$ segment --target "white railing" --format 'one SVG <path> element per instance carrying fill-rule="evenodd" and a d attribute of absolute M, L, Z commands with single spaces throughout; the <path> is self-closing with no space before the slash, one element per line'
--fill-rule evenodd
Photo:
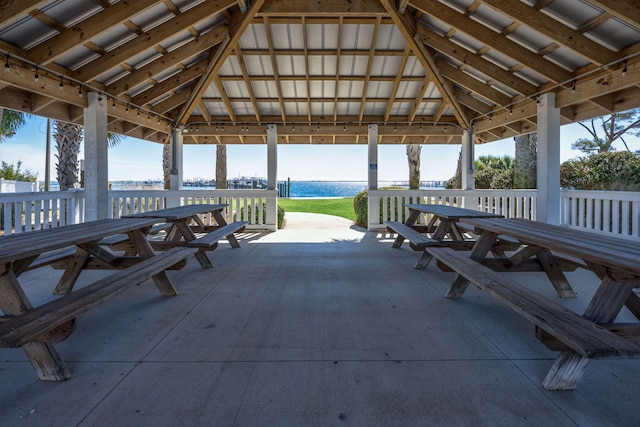
<path fill-rule="evenodd" d="M 368 210 L 369 214 L 368 225 L 369 230 L 385 229 L 384 222 L 389 221 L 399 221 L 404 222 L 409 213 L 404 205 L 411 203 L 430 203 L 461 207 L 500 214 L 508 218 L 516 217 L 518 218 L 535 219 L 536 197 L 536 190 L 369 190 L 368 195 Z M 430 220 L 430 216 L 426 214 L 419 218 L 419 223 L 425 223 Z"/>
<path fill-rule="evenodd" d="M 5 235 L 61 226 L 69 224 L 84 222 L 84 191 L 50 192 L 8 193 L 0 195 L 0 227 Z"/>
<path fill-rule="evenodd" d="M 192 203 L 222 203 L 228 205 L 225 214 L 228 221 L 248 221 L 248 230 L 277 231 L 277 190 L 136 190 L 132 191 L 109 191 L 110 217 L 118 218 L 126 214 L 149 211 Z M 536 190 L 370 190 L 369 195 L 369 230 L 383 229 L 385 220 L 404 221 L 409 211 L 403 206 L 407 203 L 438 203 L 498 213 L 507 217 L 535 219 Z M 561 225 L 640 241 L 640 192 L 562 190 L 561 195 Z M 14 193 L 0 194 L 0 228 L 3 234 L 18 233 L 76 223 L 84 221 L 84 190 L 31 193 Z M 430 220 L 428 215 L 419 219 L 423 222 Z"/>
<path fill-rule="evenodd" d="M 110 217 L 119 218 L 124 215 L 152 211 L 168 207 L 197 203 L 228 204 L 224 212 L 227 222 L 236 221 L 248 221 L 247 230 L 258 230 L 277 231 L 277 191 L 273 190 L 133 190 L 131 191 L 109 191 L 110 207 Z"/>
<path fill-rule="evenodd" d="M 611 235 L 623 238 L 636 240 L 640 240 L 640 192 L 608 191 L 595 191 L 563 190 L 561 194 L 562 215 L 561 220 L 562 224 L 572 228 L 581 229 L 603 234 Z"/>

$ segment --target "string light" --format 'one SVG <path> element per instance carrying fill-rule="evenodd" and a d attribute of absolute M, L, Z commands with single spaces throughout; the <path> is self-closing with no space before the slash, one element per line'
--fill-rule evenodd
<path fill-rule="evenodd" d="M 83 96 L 82 87 L 79 83 L 78 88 L 78 96 L 82 98 Z"/>
<path fill-rule="evenodd" d="M 128 114 L 129 112 L 129 108 L 128 103 L 126 106 L 125 113 Z"/>
<path fill-rule="evenodd" d="M 112 108 L 115 109 L 116 107 L 115 97 L 114 99 L 113 97 L 112 104 Z"/>
<path fill-rule="evenodd" d="M 622 76 L 624 77 L 626 76 L 628 71 L 627 68 L 627 60 L 624 60 L 624 66 L 622 72 Z"/>
<path fill-rule="evenodd" d="M 572 93 L 575 93 L 576 91 L 576 81 L 574 80 L 572 88 Z"/>
<path fill-rule="evenodd" d="M 35 66 L 35 68 L 34 81 L 37 82 L 39 81 L 38 66 Z"/>
<path fill-rule="evenodd" d="M 4 67 L 6 71 L 10 70 L 10 66 L 9 61 L 10 56 L 7 52 L 6 57 L 6 61 Z"/>
<path fill-rule="evenodd" d="M 59 89 L 62 90 L 64 89 L 63 77 L 61 75 L 60 78 Z"/>

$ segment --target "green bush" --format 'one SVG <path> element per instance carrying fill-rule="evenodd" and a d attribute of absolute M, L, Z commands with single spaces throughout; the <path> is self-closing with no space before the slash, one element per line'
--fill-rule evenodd
<path fill-rule="evenodd" d="M 354 211 L 356 215 L 356 221 L 355 221 L 357 225 L 366 228 L 368 225 L 368 190 L 363 190 L 357 194 L 354 198 L 353 202 L 354 206 Z"/>
<path fill-rule="evenodd" d="M 587 190 L 617 190 L 636 191 L 640 186 L 640 155 L 625 151 L 619 152 L 605 152 L 567 161 L 561 164 L 561 186 Z"/>

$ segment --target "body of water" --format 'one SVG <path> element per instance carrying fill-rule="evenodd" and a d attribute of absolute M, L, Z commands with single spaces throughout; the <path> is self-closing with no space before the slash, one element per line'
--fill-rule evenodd
<path fill-rule="evenodd" d="M 365 181 L 291 181 L 290 198 L 312 198 L 345 197 L 353 197 L 361 191 L 367 189 L 368 183 Z M 115 181 L 111 183 L 112 190 L 162 190 L 162 184 L 158 182 L 124 181 Z M 379 188 L 391 186 L 406 186 L 406 183 L 395 181 L 379 182 Z M 206 186 L 185 186 L 185 190 L 191 190 L 214 189 L 214 187 Z M 431 184 L 422 188 L 427 189 L 442 189 L 443 187 L 438 185 L 434 186 Z M 57 182 L 51 182 L 51 188 L 52 192 L 58 190 Z"/>

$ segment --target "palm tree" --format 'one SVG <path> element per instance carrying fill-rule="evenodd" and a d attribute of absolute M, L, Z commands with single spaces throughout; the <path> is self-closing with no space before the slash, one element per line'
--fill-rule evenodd
<path fill-rule="evenodd" d="M 56 156 L 58 160 L 56 165 L 57 177 L 61 192 L 75 187 L 78 181 L 78 157 L 80 149 L 80 145 L 83 139 L 83 126 L 71 123 L 59 121 L 54 121 L 54 136 L 57 152 Z M 123 136 L 113 133 L 108 133 L 108 141 L 109 147 L 113 147 L 121 142 Z"/>
<path fill-rule="evenodd" d="M 406 151 L 409 168 L 409 189 L 419 189 L 420 183 L 420 159 L 421 145 L 415 144 L 406 144 Z"/>
<path fill-rule="evenodd" d="M 0 144 L 15 134 L 19 128 L 23 126 L 26 122 L 26 114 L 22 112 L 6 109 L 0 108 Z"/>
<path fill-rule="evenodd" d="M 227 189 L 227 149 L 226 145 L 219 144 L 216 148 L 216 189 Z"/>

